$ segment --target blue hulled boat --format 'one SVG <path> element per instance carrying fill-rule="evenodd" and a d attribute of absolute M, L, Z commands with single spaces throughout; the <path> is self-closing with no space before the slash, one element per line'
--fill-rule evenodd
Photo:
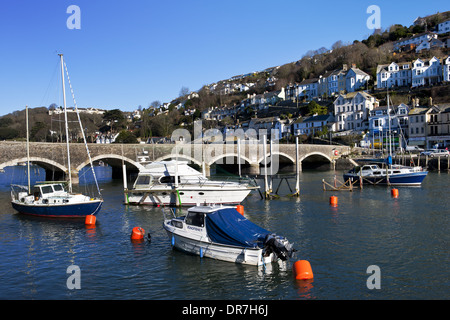
<path fill-rule="evenodd" d="M 95 215 L 100 209 L 103 202 L 93 167 L 92 160 L 88 151 L 87 153 L 91 165 L 93 177 L 97 187 L 98 197 L 94 198 L 86 195 L 73 193 L 72 189 L 69 142 L 67 140 L 68 178 L 68 191 L 65 190 L 63 183 L 44 183 L 36 184 L 31 191 L 30 170 L 29 140 L 28 119 L 28 108 L 26 108 L 27 128 L 27 158 L 28 186 L 11 185 L 11 201 L 12 207 L 20 213 L 30 215 L 46 217 L 84 217 L 88 215 Z M 69 137 L 64 82 L 64 63 L 62 54 L 60 54 L 62 79 L 64 109 L 65 115 L 66 137 Z M 88 149 L 82 125 L 80 119 L 75 101 L 74 100 L 75 108 L 77 112 L 80 128 L 87 151 Z"/>
<path fill-rule="evenodd" d="M 388 164 L 385 168 L 381 168 L 376 164 L 368 164 L 361 166 L 356 166 L 348 172 L 343 175 L 345 181 L 349 180 L 353 182 L 361 180 L 374 184 L 378 184 L 398 186 L 419 186 L 428 174 L 428 171 L 424 170 L 421 166 L 412 167 Z M 389 163 L 389 160 L 386 161 Z"/>
<path fill-rule="evenodd" d="M 34 185 L 31 195 L 28 191 L 26 187 L 17 185 L 12 185 L 11 193 L 13 199 L 11 203 L 14 209 L 23 214 L 45 217 L 58 217 L 63 218 L 84 217 L 87 215 L 95 215 L 101 208 L 103 200 L 99 199 L 95 199 L 81 194 L 72 194 L 65 191 L 62 183 L 43 184 Z"/>

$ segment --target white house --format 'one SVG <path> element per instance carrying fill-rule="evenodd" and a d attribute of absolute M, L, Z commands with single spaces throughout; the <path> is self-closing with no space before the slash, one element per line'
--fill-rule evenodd
<path fill-rule="evenodd" d="M 377 100 L 368 93 L 361 91 L 345 94 L 341 94 L 334 100 L 334 111 L 336 123 L 336 130 L 339 131 L 353 130 L 362 131 L 368 128 L 368 122 L 369 112 L 375 108 L 378 104 Z"/>
<path fill-rule="evenodd" d="M 433 39 L 437 39 L 437 35 L 436 33 L 428 32 L 424 32 L 426 33 L 419 34 L 409 38 L 403 39 L 397 40 L 399 41 L 394 42 L 393 47 L 394 51 L 398 51 L 403 47 L 409 45 L 413 44 L 411 45 L 419 46 L 422 42 L 427 41 Z"/>
<path fill-rule="evenodd" d="M 354 67 L 351 67 L 347 72 L 345 76 L 345 82 L 346 80 L 345 87 L 347 92 L 353 92 L 357 90 L 365 87 L 367 83 L 370 79 L 370 75 L 369 75 L 358 68 Z"/>
<path fill-rule="evenodd" d="M 325 115 L 315 115 L 297 119 L 292 125 L 294 135 L 300 135 L 304 134 L 309 135 L 314 135 L 317 131 L 322 131 L 324 127 L 328 127 L 329 131 L 335 131 L 335 117 L 331 114 L 327 114 Z"/>
<path fill-rule="evenodd" d="M 449 56 L 445 59 L 444 60 L 442 65 L 443 71 L 443 81 L 448 82 L 450 82 L 450 56 Z"/>
<path fill-rule="evenodd" d="M 412 76 L 411 72 L 412 64 L 409 62 L 401 62 L 397 63 L 393 62 L 391 64 L 379 65 L 377 67 L 377 80 L 376 84 L 377 88 L 383 88 L 397 86 L 410 86 L 412 81 Z"/>
<path fill-rule="evenodd" d="M 406 104 L 401 104 L 397 106 L 390 106 L 388 115 L 388 107 L 379 107 L 374 109 L 370 111 L 369 120 L 369 132 L 371 137 L 376 137 L 384 135 L 390 130 L 393 135 L 398 138 L 400 136 L 404 137 L 408 135 L 409 113 L 410 109 Z M 402 137 L 401 141 L 405 141 Z M 390 128 L 389 125 L 389 118 L 390 120 Z"/>
<path fill-rule="evenodd" d="M 412 87 L 435 84 L 442 81 L 442 70 L 439 58 L 434 57 L 428 60 L 424 59 L 419 59 L 415 60 L 412 64 Z"/>
<path fill-rule="evenodd" d="M 437 33 L 439 34 L 443 34 L 449 32 L 450 32 L 450 20 L 448 20 L 443 22 L 439 24 L 438 23 L 438 28 Z"/>
<path fill-rule="evenodd" d="M 441 40 L 432 38 L 433 39 L 425 40 L 416 47 L 416 53 L 418 53 L 422 50 L 429 50 L 433 48 L 444 48 L 445 45 L 444 44 Z"/>
<path fill-rule="evenodd" d="M 298 84 L 298 83 L 294 84 L 290 84 L 286 86 L 285 91 L 285 98 L 291 100 L 304 97 L 308 100 L 318 97 L 318 78 L 312 79 L 307 79 Z"/>

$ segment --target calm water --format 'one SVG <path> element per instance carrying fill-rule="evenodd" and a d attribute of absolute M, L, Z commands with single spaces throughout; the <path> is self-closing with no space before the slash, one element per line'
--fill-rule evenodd
<path fill-rule="evenodd" d="M 171 249 L 170 242 L 162 227 L 163 216 L 160 208 L 123 206 L 122 183 L 118 181 L 102 185 L 105 201 L 94 229 L 85 228 L 84 221 L 40 219 L 19 215 L 11 208 L 9 192 L 4 189 L 0 194 L 0 200 L 3 205 L 0 216 L 0 299 L 224 299 L 262 299 L 285 300 L 308 299 L 450 299 L 449 215 L 450 199 L 448 195 L 450 184 L 450 174 L 431 172 L 420 188 L 399 188 L 399 199 L 393 199 L 388 188 L 367 186 L 362 190 L 334 192 L 323 192 L 321 180 L 333 181 L 334 172 L 315 172 L 301 173 L 301 197 L 267 201 L 261 200 L 257 192 L 244 201 L 246 217 L 262 227 L 285 236 L 293 243 L 298 251 L 295 258 L 287 267 L 276 265 L 267 270 L 188 255 Z M 296 281 L 291 270 L 292 262 L 301 259 L 309 260 L 314 273 L 314 281 Z M 68 290 L 66 283 L 68 278 L 67 267 L 77 264 L 81 273 L 81 290 Z M 368 278 L 367 267 L 377 265 L 381 272 L 381 289 L 368 290 L 366 283 Z M 131 229 L 138 225 L 151 234 L 151 242 L 133 244 L 130 240 Z M 338 208 L 329 207 L 329 198 L 332 194 L 339 197 Z M 284 181 L 279 193 L 285 195 L 290 193 Z"/>

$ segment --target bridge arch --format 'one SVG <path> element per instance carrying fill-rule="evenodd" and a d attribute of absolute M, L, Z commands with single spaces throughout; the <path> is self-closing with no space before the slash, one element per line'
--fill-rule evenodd
<path fill-rule="evenodd" d="M 40 157 L 30 157 L 29 159 L 26 157 L 22 157 L 24 158 L 20 158 L 8 161 L 1 164 L 0 165 L 0 169 L 2 169 L 9 166 L 14 166 L 18 164 L 19 163 L 27 162 L 28 160 L 32 163 L 40 165 L 45 169 L 50 169 L 54 167 L 66 173 L 68 171 L 67 167 L 64 166 L 59 163 L 52 160 Z"/>
<path fill-rule="evenodd" d="M 136 168 L 140 170 L 144 169 L 144 166 L 141 164 L 124 156 L 119 155 L 115 154 L 102 154 L 104 155 L 100 155 L 93 157 L 92 158 L 92 162 L 93 162 L 104 159 L 115 159 L 129 163 L 136 167 Z M 79 171 L 86 166 L 90 164 L 89 158 L 82 163 L 76 167 L 76 171 L 80 172 Z"/>
<path fill-rule="evenodd" d="M 321 152 L 311 152 L 307 154 L 300 157 L 299 160 L 301 162 L 306 159 L 313 156 L 320 156 L 328 160 L 330 163 L 333 162 L 333 159 L 332 159 L 327 155 Z"/>
<path fill-rule="evenodd" d="M 202 163 L 194 158 L 189 156 L 182 153 L 181 153 L 177 155 L 175 154 L 170 154 L 162 156 L 156 159 L 155 158 L 155 162 L 178 158 L 180 160 L 187 160 L 201 167 L 202 165 Z"/>
<path fill-rule="evenodd" d="M 277 155 L 279 160 L 284 158 L 288 160 L 294 164 L 295 164 L 296 160 L 291 156 L 285 153 L 281 152 L 272 152 L 272 155 L 276 157 Z M 264 163 L 263 162 L 266 157 L 269 158 L 270 156 L 270 152 L 267 152 L 265 156 L 261 156 L 258 160 L 258 164 Z"/>
<path fill-rule="evenodd" d="M 218 160 L 223 159 L 228 157 L 239 158 L 239 155 L 236 153 L 224 153 L 226 154 L 221 154 L 214 157 L 209 160 L 206 164 L 210 166 L 211 165 L 217 162 Z M 241 153 L 240 157 L 242 161 L 243 160 L 249 164 L 251 164 L 253 163 L 250 159 L 245 156 L 244 157 Z M 237 165 L 237 162 L 236 163 Z"/>

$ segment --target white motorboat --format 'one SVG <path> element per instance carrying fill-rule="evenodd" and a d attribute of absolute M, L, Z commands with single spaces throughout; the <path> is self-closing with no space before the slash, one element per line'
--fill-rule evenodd
<path fill-rule="evenodd" d="M 292 256 L 294 250 L 292 244 L 285 238 L 274 234 L 258 226 L 247 219 L 237 211 L 235 207 L 229 206 L 196 206 L 188 209 L 186 216 L 169 218 L 165 217 L 163 226 L 169 237 L 174 248 L 203 257 L 207 257 L 225 261 L 259 266 L 280 260 L 285 261 Z"/>
<path fill-rule="evenodd" d="M 183 206 L 191 206 L 199 204 L 240 204 L 248 195 L 252 190 L 260 188 L 255 182 L 248 179 L 242 179 L 239 181 L 218 181 L 208 179 L 205 175 L 189 166 L 187 161 L 180 161 L 172 160 L 168 161 L 153 162 L 146 165 L 144 169 L 140 171 L 136 180 L 131 190 L 125 190 L 127 195 L 126 200 L 128 204 L 142 204 Z"/>

